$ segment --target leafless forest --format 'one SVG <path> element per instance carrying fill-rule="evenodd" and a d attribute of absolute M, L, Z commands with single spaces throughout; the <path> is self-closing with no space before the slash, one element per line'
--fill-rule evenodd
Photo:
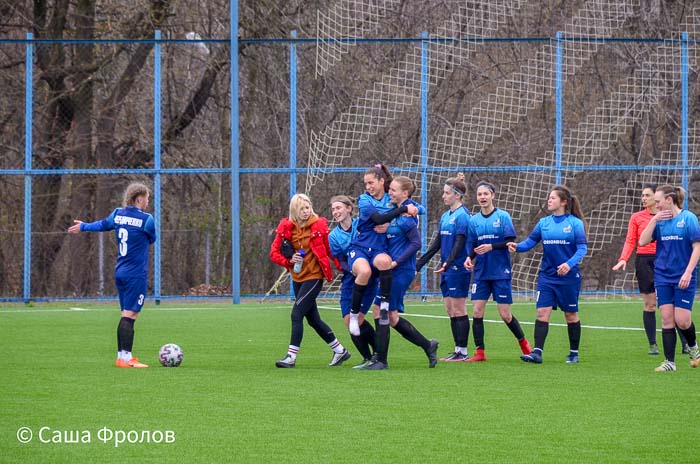
<path fill-rule="evenodd" d="M 22 39 L 31 31 L 36 39 L 151 39 L 158 28 L 165 39 L 185 39 L 188 33 L 222 42 L 170 43 L 162 47 L 162 167 L 230 167 L 229 2 L 222 0 L 0 0 L 0 39 Z M 546 46 L 544 42 L 482 42 L 457 59 L 449 49 L 431 71 L 429 119 L 432 165 L 450 169 L 431 177 L 428 208 L 431 223 L 442 214 L 441 180 L 463 170 L 471 187 L 484 178 L 502 187 L 501 205 L 512 213 L 520 236 L 524 238 L 542 211 L 530 207 L 516 214 L 522 195 L 542 204 L 547 193 L 523 176 L 526 189 L 515 196 L 515 173 L 494 168 L 538 164 L 555 149 L 555 100 L 547 75 L 525 105 L 501 116 L 498 105 L 505 99 L 499 89 L 531 68 L 535 76 Z M 153 168 L 153 43 L 37 44 L 34 49 L 32 168 Z M 681 137 L 680 55 L 677 43 L 611 42 L 578 53 L 577 62 L 570 61 L 564 94 L 565 163 L 587 166 L 677 164 Z M 620 21 L 604 33 L 617 38 L 678 39 L 682 30 L 700 40 L 700 14 L 695 0 L 577 1 L 546 0 L 474 2 L 459 0 L 395 0 L 373 27 L 365 29 L 365 37 L 418 38 L 423 30 L 436 35 L 449 24 L 468 37 L 471 25 L 449 22 L 459 10 L 478 11 L 481 5 L 496 4 L 503 11 L 493 38 L 552 38 L 557 31 L 586 30 L 586 25 L 569 26 L 587 3 L 613 9 Z M 44 175 L 33 177 L 31 295 L 38 297 L 98 295 L 98 241 L 95 235 L 68 236 L 65 231 L 75 217 L 88 222 L 106 216 L 120 203 L 122 190 L 130 180 L 153 181 L 147 176 Z M 162 295 L 182 295 L 204 283 L 207 263 L 211 285 L 231 292 L 231 179 L 227 174 L 164 175 L 161 199 Z M 316 42 L 298 44 L 298 166 L 307 167 L 313 140 L 354 109 L 372 87 L 421 45 L 414 43 L 358 43 L 347 47 L 324 76 L 316 76 Z M 240 46 L 240 158 L 243 169 L 289 166 L 289 44 L 243 42 Z M 566 181 L 581 198 L 593 234 L 601 237 L 584 267 L 587 289 L 629 288 L 609 271 L 621 250 L 627 218 L 637 205 L 638 170 L 590 170 L 570 172 Z M 266 258 L 275 225 L 287 212 L 290 174 L 254 173 L 241 175 L 241 292 L 264 294 L 281 272 Z M 363 167 L 380 160 L 398 170 L 420 164 L 420 100 L 412 97 L 342 159 L 343 167 Z M 0 170 L 25 168 L 25 44 L 0 42 Z M 334 5 L 360 3 L 336 0 L 240 0 L 239 38 L 288 38 L 294 29 L 300 38 L 316 38 L 318 12 L 329 12 Z M 22 295 L 24 207 L 24 175 L 2 175 L 0 185 L 0 298 L 16 298 Z M 308 190 L 319 213 L 330 217 L 328 199 L 339 192 L 355 196 L 362 192 L 361 173 L 326 174 Z M 689 159 L 697 167 L 698 75 L 699 45 L 690 44 Z M 114 237 L 105 237 L 105 295 L 115 295 L 110 272 L 114 264 Z M 479 107 L 498 123 L 498 130 L 475 124 Z M 690 209 L 699 212 L 694 195 L 699 171 L 690 170 Z M 582 128 L 602 125 L 615 129 L 602 132 L 605 145 Z M 680 182 L 676 172 L 655 171 L 651 180 Z M 621 93 L 630 77 L 653 83 Z M 473 127 L 481 127 L 486 139 L 471 143 Z M 468 153 L 457 163 L 445 154 L 451 151 Z M 608 110 L 612 102 L 626 102 L 620 114 Z M 297 176 L 299 191 L 307 185 L 306 175 Z M 468 166 L 490 167 L 494 170 L 468 170 Z M 545 175 L 534 175 L 542 183 L 550 183 Z"/>

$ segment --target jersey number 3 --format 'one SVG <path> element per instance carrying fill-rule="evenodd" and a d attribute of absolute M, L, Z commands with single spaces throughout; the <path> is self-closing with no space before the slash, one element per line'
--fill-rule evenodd
<path fill-rule="evenodd" d="M 128 230 L 124 228 L 120 228 L 118 231 L 119 245 L 119 253 L 122 257 L 126 256 L 128 245 L 127 247 L 128 234 Z"/>

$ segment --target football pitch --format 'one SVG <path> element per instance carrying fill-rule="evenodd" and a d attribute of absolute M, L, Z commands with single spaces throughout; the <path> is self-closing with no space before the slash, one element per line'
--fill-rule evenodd
<path fill-rule="evenodd" d="M 0 463 L 40 463 L 233 462 L 237 463 L 484 462 L 697 462 L 697 435 L 700 422 L 700 369 L 692 369 L 678 348 L 676 373 L 654 373 L 664 356 L 649 356 L 641 325 L 641 301 L 581 301 L 582 336 L 580 365 L 567 365 L 568 343 L 563 316 L 554 312 L 541 366 L 520 362 L 517 344 L 491 304 L 486 311 L 486 363 L 441 363 L 429 370 L 424 353 L 392 330 L 388 371 L 360 371 L 350 368 L 361 361 L 342 322 L 336 301 L 321 302 L 321 315 L 354 356 L 341 367 L 327 367 L 332 352 L 307 324 L 296 369 L 275 369 L 274 362 L 285 354 L 290 332 L 290 304 L 289 300 L 233 305 L 220 302 L 170 302 L 157 306 L 149 300 L 137 322 L 134 352 L 150 369 L 117 369 L 114 365 L 118 312 L 116 303 L 73 302 L 0 307 L 0 347 L 4 356 L 0 386 Z M 406 309 L 412 323 L 428 337 L 440 340 L 439 356 L 447 355 L 454 347 L 442 302 L 410 302 Z M 172 341 L 184 349 L 184 362 L 179 368 L 163 368 L 157 362 L 158 347 Z M 512 308 L 532 342 L 534 304 L 516 303 Z"/>

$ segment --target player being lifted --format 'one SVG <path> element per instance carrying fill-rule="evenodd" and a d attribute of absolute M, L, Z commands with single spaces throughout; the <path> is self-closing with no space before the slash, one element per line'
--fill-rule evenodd
<path fill-rule="evenodd" d="M 404 297 L 416 274 L 416 254 L 421 245 L 420 234 L 418 230 L 418 219 L 414 216 L 404 214 L 392 219 L 386 232 L 389 253 L 392 258 L 392 284 L 389 308 L 389 317 L 390 325 L 408 341 L 423 349 L 429 361 L 429 368 L 436 366 L 438 344 L 437 340 L 429 340 L 415 327 L 407 320 L 399 315 L 404 312 Z M 407 205 L 416 206 L 421 214 L 425 212 L 424 208 L 410 198 L 416 187 L 410 178 L 398 175 L 390 184 L 389 193 L 392 203 L 398 208 Z M 388 342 L 380 346 L 384 351 L 377 352 L 377 360 L 363 368 L 369 370 L 379 370 L 387 367 Z M 380 316 L 379 305 L 381 301 L 377 299 L 373 308 L 375 319 L 379 322 Z"/>
<path fill-rule="evenodd" d="M 363 299 L 374 268 L 379 272 L 380 303 L 380 316 L 376 330 L 376 348 L 378 353 L 387 351 L 384 345 L 388 344 L 389 330 L 389 318 L 388 313 L 392 284 L 391 257 L 388 253 L 388 245 L 386 234 L 375 231 L 375 226 L 387 223 L 405 212 L 415 217 L 418 213 L 416 206 L 410 204 L 396 208 L 392 205 L 388 192 L 392 177 L 387 167 L 382 164 L 375 164 L 364 173 L 364 184 L 366 191 L 358 199 L 359 218 L 357 225 L 357 234 L 352 241 L 347 261 L 355 276 L 349 325 L 351 335 L 360 336 L 360 329 L 358 319 Z"/>

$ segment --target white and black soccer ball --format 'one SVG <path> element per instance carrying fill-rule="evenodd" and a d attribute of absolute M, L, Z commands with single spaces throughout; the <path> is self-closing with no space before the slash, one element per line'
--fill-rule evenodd
<path fill-rule="evenodd" d="M 169 343 L 161 347 L 159 353 L 159 360 L 162 365 L 166 367 L 178 367 L 181 363 L 183 359 L 183 351 L 177 344 Z"/>

